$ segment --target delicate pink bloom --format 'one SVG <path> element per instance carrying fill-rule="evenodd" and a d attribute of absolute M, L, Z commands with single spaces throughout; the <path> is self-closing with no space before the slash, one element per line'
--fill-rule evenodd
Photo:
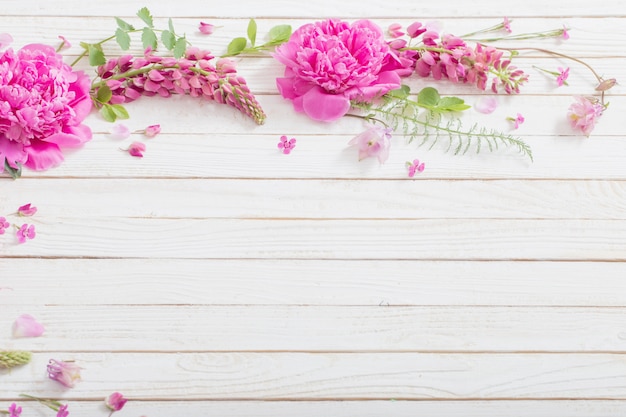
<path fill-rule="evenodd" d="M 502 23 L 503 27 L 506 32 L 511 33 L 512 31 L 510 25 L 510 20 L 505 16 Z"/>
<path fill-rule="evenodd" d="M 120 123 L 113 125 L 111 129 L 110 136 L 112 139 L 121 140 L 128 139 L 126 138 L 130 137 L 131 133 L 130 129 L 125 125 Z"/>
<path fill-rule="evenodd" d="M 377 126 L 372 126 L 365 131 L 353 138 L 349 143 L 349 145 L 356 145 L 359 149 L 359 160 L 360 160 L 370 157 L 376 157 L 382 165 L 388 158 L 391 144 L 391 129 Z"/>
<path fill-rule="evenodd" d="M 418 159 L 414 159 L 412 163 L 411 162 L 407 162 L 408 172 L 408 176 L 413 178 L 417 171 L 418 172 L 420 173 L 424 171 L 425 167 L 425 165 L 422 161 L 422 164 Z"/>
<path fill-rule="evenodd" d="M 509 117 L 506 119 L 514 123 L 514 129 L 518 129 L 520 125 L 524 123 L 525 119 L 522 114 L 518 113 L 517 112 L 517 116 L 515 118 L 511 117 Z"/>
<path fill-rule="evenodd" d="M 63 161 L 62 147 L 77 147 L 92 138 L 91 129 L 82 123 L 93 107 L 90 95 L 91 79 L 82 72 L 75 72 L 51 46 L 37 44 L 31 44 L 23 47 L 16 53 L 10 48 L 0 55 L 0 137 L 0 172 L 4 171 L 5 162 L 14 169 L 19 169 L 21 165 L 36 170 L 44 170 L 59 164 Z"/>
<path fill-rule="evenodd" d="M 131 156 L 138 157 L 143 157 L 143 152 L 145 152 L 146 148 L 145 144 L 144 144 L 140 142 L 132 142 L 127 151 Z"/>
<path fill-rule="evenodd" d="M 333 121 L 345 115 L 351 107 L 351 100 L 370 102 L 392 90 L 400 87 L 400 72 L 404 69 L 399 65 L 398 58 L 385 41 L 382 30 L 369 20 L 360 20 L 351 24 L 338 20 L 331 19 L 304 25 L 295 31 L 288 42 L 279 46 L 272 56 L 286 66 L 283 78 L 276 78 L 277 86 L 280 93 L 284 98 L 291 100 L 296 111 L 303 112 L 314 120 L 325 121 Z"/>
<path fill-rule="evenodd" d="M 7 47 L 13 42 L 13 38 L 12 37 L 9 33 L 0 33 L 0 50 L 1 50 Z"/>
<path fill-rule="evenodd" d="M 566 81 L 569 75 L 569 67 L 564 69 L 560 67 L 558 67 L 559 75 L 557 75 L 556 81 L 558 86 L 568 85 Z"/>
<path fill-rule="evenodd" d="M 579 130 L 588 137 L 594 128 L 598 118 L 602 115 L 604 108 L 601 104 L 596 101 L 593 101 L 585 97 L 580 97 L 575 97 L 576 102 L 570 105 L 567 116 L 573 129 Z"/>
<path fill-rule="evenodd" d="M 24 243 L 29 239 L 34 239 L 36 235 L 35 226 L 33 225 L 24 224 L 17 230 L 16 235 L 20 244 Z"/>
<path fill-rule="evenodd" d="M 44 327 L 32 316 L 27 314 L 23 314 L 17 318 L 14 322 L 12 327 L 13 337 L 19 338 L 26 337 L 38 337 L 42 335 L 45 331 Z"/>
<path fill-rule="evenodd" d="M 415 38 L 424 33 L 428 30 L 428 29 L 419 22 L 415 22 L 413 23 L 407 27 L 407 33 L 411 38 Z"/>
<path fill-rule="evenodd" d="M 58 382 L 67 387 L 72 388 L 76 385 L 74 384 L 81 379 L 80 374 L 80 370 L 81 368 L 72 362 L 58 361 L 51 358 L 47 366 L 47 370 L 49 378 Z"/>
<path fill-rule="evenodd" d="M 474 106 L 477 111 L 484 114 L 488 114 L 492 113 L 496 109 L 498 105 L 498 100 L 494 97 L 486 96 L 479 99 Z"/>
<path fill-rule="evenodd" d="M 20 417 L 20 416 L 22 412 L 22 407 L 17 406 L 17 404 L 13 402 L 9 408 L 8 407 L 9 417 Z"/>
<path fill-rule="evenodd" d="M 388 28 L 388 32 L 391 37 L 396 38 L 400 37 L 404 35 L 404 32 L 401 30 L 403 26 L 397 23 L 392 23 Z"/>
<path fill-rule="evenodd" d="M 67 49 L 71 48 L 72 45 L 64 36 L 60 35 L 57 37 L 61 40 L 61 44 L 60 48 L 63 49 Z"/>
<path fill-rule="evenodd" d="M 5 217 L 0 216 L 0 235 L 4 234 L 6 229 L 10 227 L 10 223 L 7 221 Z"/>
<path fill-rule="evenodd" d="M 201 21 L 199 24 L 199 31 L 203 34 L 207 35 L 211 35 L 214 31 L 215 27 L 213 24 L 206 23 Z"/>
<path fill-rule="evenodd" d="M 32 216 L 37 212 L 37 208 L 28 203 L 28 204 L 19 207 L 17 213 L 19 216 L 26 217 Z"/>
<path fill-rule="evenodd" d="M 563 29 L 562 36 L 564 40 L 568 40 L 570 37 L 567 27 L 563 26 Z"/>
<path fill-rule="evenodd" d="M 69 411 L 67 410 L 68 406 L 67 404 L 60 406 L 58 411 L 56 417 L 66 417 L 69 415 Z"/>
<path fill-rule="evenodd" d="M 282 137 L 281 135 L 280 141 L 277 145 L 279 149 L 282 149 L 284 154 L 290 154 L 296 144 L 296 139 L 294 138 L 288 140 L 287 136 L 283 135 Z"/>
<path fill-rule="evenodd" d="M 151 125 L 145 128 L 144 135 L 148 137 L 153 137 L 160 133 L 161 132 L 161 128 L 159 124 L 154 124 L 156 125 Z"/>
<path fill-rule="evenodd" d="M 122 394 L 118 392 L 114 392 L 108 396 L 105 400 L 105 404 L 107 408 L 114 412 L 119 411 L 123 408 L 127 401 L 127 400 Z"/>

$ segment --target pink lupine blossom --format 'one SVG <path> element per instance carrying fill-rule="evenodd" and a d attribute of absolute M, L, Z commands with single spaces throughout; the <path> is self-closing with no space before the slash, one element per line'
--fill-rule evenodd
<path fill-rule="evenodd" d="M 107 408 L 113 412 L 119 411 L 123 408 L 127 401 L 127 400 L 122 394 L 118 392 L 114 392 L 108 396 L 105 400 L 105 404 Z"/>
<path fill-rule="evenodd" d="M 73 388 L 76 382 L 80 380 L 80 367 L 73 362 L 59 361 L 51 358 L 47 366 L 47 370 L 49 378 L 56 381 L 69 388 Z"/>
<path fill-rule="evenodd" d="M 42 335 L 45 331 L 44 326 L 37 321 L 33 316 L 27 314 L 23 314 L 16 319 L 13 324 L 12 329 L 13 337 L 19 338 L 28 337 L 38 337 Z"/>
<path fill-rule="evenodd" d="M 421 164 L 418 158 L 412 161 L 414 162 L 407 162 L 408 172 L 408 176 L 412 178 L 418 172 L 420 173 L 424 171 L 425 167 L 425 163 L 421 162 Z"/>
<path fill-rule="evenodd" d="M 564 40 L 568 40 L 570 37 L 569 33 L 568 32 L 568 28 L 564 26 L 563 25 L 562 37 Z"/>
<path fill-rule="evenodd" d="M 575 97 L 575 102 L 569 106 L 567 117 L 573 129 L 580 131 L 588 137 L 594 128 L 598 118 L 602 115 L 604 108 L 600 103 L 586 97 L 577 96 L 579 97 Z"/>
<path fill-rule="evenodd" d="M 369 102 L 400 86 L 400 77 L 396 63 L 398 59 L 385 41 L 381 29 L 369 20 L 360 20 L 351 24 L 339 20 L 331 19 L 304 25 L 295 31 L 288 42 L 279 46 L 272 55 L 285 66 L 284 77 L 276 79 L 279 92 L 285 98 L 292 101 L 295 110 L 304 113 L 312 119 L 322 121 L 333 121 L 345 115 L 351 107 L 350 100 Z"/>
<path fill-rule="evenodd" d="M 36 236 L 35 226 L 31 224 L 31 225 L 27 224 L 23 224 L 17 231 L 16 234 L 18 241 L 19 244 L 25 243 L 28 239 L 33 240 Z"/>
<path fill-rule="evenodd" d="M 370 157 L 376 157 L 381 164 L 385 162 L 388 158 L 391 144 L 391 129 L 377 126 L 372 126 L 352 139 L 348 144 L 358 146 L 359 152 L 359 160 L 360 160 Z"/>
<path fill-rule="evenodd" d="M 201 21 L 199 24 L 199 31 L 203 34 L 207 35 L 211 35 L 214 31 L 215 27 L 213 24 L 207 23 Z"/>
<path fill-rule="evenodd" d="M 398 23 L 393 23 L 389 25 L 388 30 L 389 35 L 393 38 L 397 38 L 403 36 L 404 34 L 405 33 L 401 30 L 403 26 Z"/>
<path fill-rule="evenodd" d="M 158 124 L 154 124 L 156 125 L 151 125 L 147 127 L 146 128 L 144 131 L 144 135 L 148 137 L 154 137 L 161 132 L 161 126 Z"/>
<path fill-rule="evenodd" d="M 132 156 L 142 158 L 143 156 L 143 152 L 145 152 L 146 148 L 145 144 L 140 142 L 132 142 L 127 151 Z"/>
<path fill-rule="evenodd" d="M 91 139 L 91 129 L 82 123 L 92 108 L 92 102 L 89 96 L 91 81 L 84 73 L 74 71 L 52 47 L 39 44 L 31 44 L 23 47 L 16 53 L 11 48 L 0 54 L 0 172 L 4 171 L 5 161 L 12 169 L 19 169 L 22 165 L 35 170 L 44 170 L 59 164 L 63 161 L 62 147 L 76 147 Z"/>
<path fill-rule="evenodd" d="M 427 27 L 423 26 L 421 22 L 415 22 L 413 23 L 407 27 L 407 33 L 411 38 L 415 38 L 427 31 Z"/>
<path fill-rule="evenodd" d="M 37 211 L 37 207 L 33 206 L 29 203 L 19 207 L 17 212 L 18 216 L 25 217 L 29 217 L 34 215 Z"/>
<path fill-rule="evenodd" d="M 288 140 L 287 136 L 283 135 L 282 137 L 281 135 L 280 141 L 277 146 L 280 150 L 281 149 L 284 154 L 290 154 L 296 144 L 296 139 L 294 138 Z"/>

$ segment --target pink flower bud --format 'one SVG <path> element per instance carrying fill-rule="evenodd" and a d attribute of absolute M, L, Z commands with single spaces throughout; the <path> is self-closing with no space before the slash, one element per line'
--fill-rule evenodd
<path fill-rule="evenodd" d="M 113 411 L 119 411 L 123 408 L 127 401 L 120 392 L 114 392 L 105 399 L 105 403 L 106 407 Z"/>
<path fill-rule="evenodd" d="M 149 137 L 153 137 L 160 133 L 161 132 L 161 128 L 159 124 L 154 124 L 156 125 L 151 125 L 147 127 L 146 128 L 144 132 L 145 136 Z"/>

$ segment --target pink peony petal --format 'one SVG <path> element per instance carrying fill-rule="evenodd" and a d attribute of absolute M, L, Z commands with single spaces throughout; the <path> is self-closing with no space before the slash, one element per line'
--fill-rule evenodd
<path fill-rule="evenodd" d="M 12 327 L 13 337 L 19 338 L 24 337 L 38 337 L 42 335 L 45 330 L 43 326 L 32 316 L 27 314 L 23 314 L 17 318 L 14 322 Z"/>
<path fill-rule="evenodd" d="M 30 146 L 24 147 L 24 149 L 28 155 L 28 159 L 24 165 L 31 169 L 40 171 L 48 169 L 59 165 L 64 159 L 63 155 L 59 147 L 55 144 L 42 141 L 33 141 Z"/>
<path fill-rule="evenodd" d="M 302 102 L 303 110 L 308 116 L 314 120 L 330 122 L 338 119 L 345 115 L 350 109 L 350 100 L 344 96 L 325 93 L 321 88 L 314 88 L 302 96 L 303 100 Z"/>
<path fill-rule="evenodd" d="M 498 106 L 498 100 L 494 97 L 483 97 L 478 100 L 474 106 L 477 111 L 484 114 L 489 114 L 493 112 Z"/>
<path fill-rule="evenodd" d="M 1 50 L 10 45 L 13 41 L 13 40 L 12 36 L 8 33 L 0 33 L 0 50 Z"/>

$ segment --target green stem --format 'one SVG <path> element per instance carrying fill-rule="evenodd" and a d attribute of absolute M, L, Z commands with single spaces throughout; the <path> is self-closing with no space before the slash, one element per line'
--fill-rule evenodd
<path fill-rule="evenodd" d="M 177 64 L 172 66 L 168 66 L 160 64 L 154 64 L 149 66 L 127 71 L 122 73 L 116 74 L 112 76 L 105 79 L 100 78 L 101 81 L 97 82 L 94 80 L 91 89 L 94 90 L 101 87 L 105 85 L 107 80 L 117 80 L 134 77 L 138 75 L 144 74 L 154 69 L 159 70 L 176 69 L 180 69 L 180 66 Z M 190 71 L 206 76 L 211 73 L 207 71 L 193 66 L 188 68 Z"/>
<path fill-rule="evenodd" d="M 461 37 L 466 41 L 469 41 L 481 43 L 486 42 L 507 41 L 516 40 L 525 40 L 541 38 L 548 38 L 562 36 L 565 29 L 554 29 L 554 30 L 542 32 L 525 33 L 517 35 L 511 35 L 507 36 L 490 38 L 482 39 L 477 39 Z M 501 49 L 506 49 L 504 48 L 498 48 Z"/>

